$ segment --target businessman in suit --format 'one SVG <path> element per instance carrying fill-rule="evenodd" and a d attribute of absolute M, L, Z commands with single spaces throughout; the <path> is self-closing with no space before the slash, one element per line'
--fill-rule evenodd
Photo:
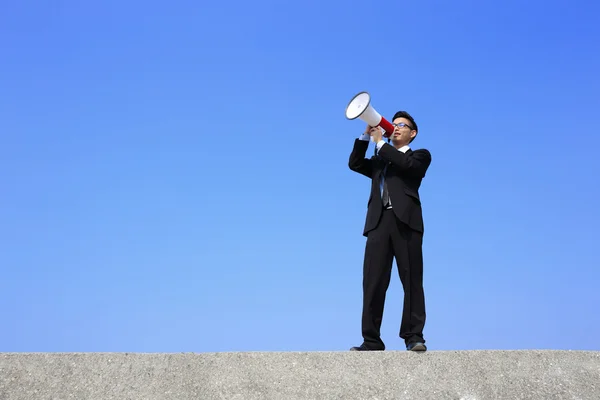
<path fill-rule="evenodd" d="M 367 238 L 364 257 L 363 274 L 362 345 L 350 349 L 354 351 L 385 350 L 385 345 L 380 336 L 380 331 L 386 294 L 390 281 L 393 262 L 395 258 L 404 291 L 403 311 L 399 335 L 405 342 L 408 351 L 426 351 L 426 347 L 423 332 L 426 316 L 423 283 L 423 263 L 422 248 L 424 228 L 419 189 L 431 161 L 431 154 L 427 149 L 412 150 L 409 145 L 418 134 L 418 127 L 411 115 L 404 111 L 399 111 L 393 116 L 394 132 L 387 142 L 382 138 L 382 129 L 368 126 L 360 138 L 356 139 L 349 160 L 350 169 L 371 179 L 371 189 L 363 235 Z M 376 144 L 375 155 L 369 158 L 365 157 L 370 140 Z"/>

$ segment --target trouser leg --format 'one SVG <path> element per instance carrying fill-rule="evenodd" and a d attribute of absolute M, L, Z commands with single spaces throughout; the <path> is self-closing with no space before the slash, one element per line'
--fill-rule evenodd
<path fill-rule="evenodd" d="M 419 232 L 410 229 L 409 227 L 397 220 L 395 229 L 392 234 L 393 251 L 395 256 L 398 269 L 404 292 L 404 297 L 403 312 L 399 335 L 404 340 L 406 344 L 417 341 L 425 343 L 423 333 L 426 317 L 425 303 L 423 283 L 423 260 L 422 249 L 423 235 Z"/>
<path fill-rule="evenodd" d="M 363 300 L 362 323 L 362 333 L 364 340 L 364 345 L 370 348 L 384 349 L 385 345 L 380 337 L 380 332 L 386 295 L 390 281 L 393 259 L 393 251 L 391 243 L 390 231 L 392 227 L 394 215 L 390 210 L 384 212 L 378 227 L 369 233 L 367 238 L 365 252 L 363 270 Z"/>

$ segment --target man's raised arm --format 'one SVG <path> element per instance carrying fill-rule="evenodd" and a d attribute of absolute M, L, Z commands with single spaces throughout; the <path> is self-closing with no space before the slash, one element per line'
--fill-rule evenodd
<path fill-rule="evenodd" d="M 372 177 L 372 160 L 365 157 L 367 149 L 368 149 L 369 143 L 371 137 L 368 133 L 368 129 L 357 139 L 355 139 L 354 146 L 349 158 L 349 167 L 351 170 L 366 176 L 370 178 Z"/>
<path fill-rule="evenodd" d="M 378 154 L 383 159 L 395 165 L 404 173 L 408 176 L 419 178 L 423 178 L 431 162 L 431 155 L 429 151 L 425 149 L 418 149 L 409 153 L 405 153 L 398 151 L 392 146 L 382 141 L 377 144 L 378 150 Z"/>

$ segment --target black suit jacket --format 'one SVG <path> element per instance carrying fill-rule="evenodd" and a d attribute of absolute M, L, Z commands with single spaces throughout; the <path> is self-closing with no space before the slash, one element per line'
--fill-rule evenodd
<path fill-rule="evenodd" d="M 365 225 L 363 235 L 367 236 L 369 232 L 376 227 L 380 219 L 383 208 L 380 191 L 380 176 L 386 164 L 388 165 L 386 176 L 388 190 L 393 210 L 398 219 L 408 225 L 411 229 L 423 233 L 424 227 L 419 190 L 422 180 L 431 162 L 431 154 L 427 149 L 411 150 L 404 153 L 387 143 L 382 146 L 378 153 L 370 158 L 365 157 L 370 141 L 356 139 L 353 150 L 349 158 L 349 169 L 371 178 L 372 182 Z"/>

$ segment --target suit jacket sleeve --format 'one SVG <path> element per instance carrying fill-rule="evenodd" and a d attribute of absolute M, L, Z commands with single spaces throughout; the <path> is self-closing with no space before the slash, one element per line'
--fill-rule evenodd
<path fill-rule="evenodd" d="M 405 153 L 397 150 L 392 146 L 386 143 L 381 148 L 378 153 L 378 155 L 385 160 L 395 165 L 402 173 L 415 178 L 423 178 L 431 162 L 431 155 L 429 151 L 425 149 L 419 149 L 411 152 Z"/>
<path fill-rule="evenodd" d="M 369 145 L 369 141 L 355 139 L 354 145 L 353 149 L 349 158 L 349 168 L 353 171 L 357 172 L 370 178 L 372 177 L 372 160 L 365 157 Z"/>

